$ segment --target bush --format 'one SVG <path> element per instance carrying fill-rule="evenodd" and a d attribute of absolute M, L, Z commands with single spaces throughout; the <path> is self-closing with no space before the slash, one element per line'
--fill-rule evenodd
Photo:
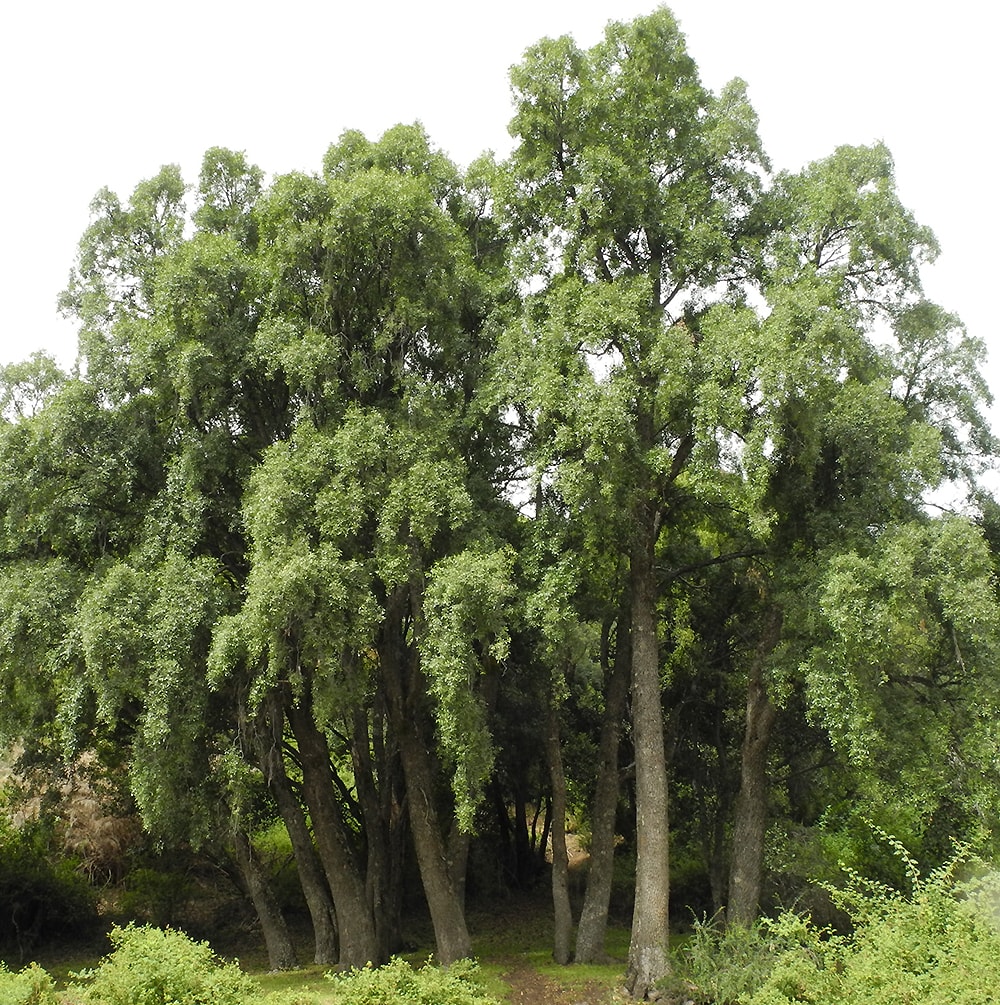
<path fill-rule="evenodd" d="M 722 925 L 717 919 L 705 919 L 695 922 L 691 936 L 673 954 L 672 974 L 664 983 L 663 989 L 679 999 L 705 1005 L 735 1005 L 742 1002 L 768 979 L 779 955 L 791 953 L 810 958 L 820 953 L 823 933 L 816 929 L 804 918 L 787 911 L 776 919 L 761 919 L 751 927 Z"/>
<path fill-rule="evenodd" d="M 55 991 L 53 981 L 47 972 L 33 963 L 18 973 L 12 973 L 0 962 L 0 1005 L 60 1005 Z"/>
<path fill-rule="evenodd" d="M 86 878 L 75 870 L 74 863 L 58 856 L 53 846 L 50 833 L 43 825 L 36 823 L 17 828 L 0 819 L 0 948 L 17 952 L 22 960 L 39 944 L 58 938 L 81 936 L 95 929 L 98 919 L 95 895 Z"/>
<path fill-rule="evenodd" d="M 132 918 L 163 928 L 176 924 L 183 909 L 191 899 L 192 885 L 188 877 L 177 871 L 164 871 L 154 868 L 135 868 L 127 875 L 124 886 L 125 891 L 120 901 L 119 908 L 125 918 Z"/>
<path fill-rule="evenodd" d="M 334 988 L 334 1001 L 340 1005 L 497 1005 L 496 1000 L 487 994 L 477 980 L 478 966 L 473 960 L 458 961 L 446 969 L 430 965 L 415 969 L 402 959 L 394 957 L 387 965 L 377 968 L 367 968 L 329 976 Z"/>
<path fill-rule="evenodd" d="M 74 976 L 85 983 L 74 986 L 73 992 L 95 1005 L 240 1005 L 260 993 L 259 985 L 235 964 L 221 962 L 206 943 L 192 940 L 182 932 L 130 925 L 125 928 L 114 927 L 110 937 L 115 950 L 94 969 Z"/>
<path fill-rule="evenodd" d="M 856 878 L 837 896 L 850 911 L 858 924 L 851 936 L 830 939 L 818 944 L 820 951 L 809 956 L 793 949 L 782 954 L 762 986 L 747 1000 L 749 1005 L 786 1005 L 796 1002 L 830 1005 L 850 1001 L 862 1001 L 869 1005 L 977 1005 L 994 1000 L 1000 983 L 1000 933 L 992 916 L 1000 890 L 1000 882 L 994 873 L 966 883 L 956 880 L 956 870 L 965 858 L 960 853 L 947 865 L 920 880 L 908 860 L 914 888 L 908 897 Z"/>

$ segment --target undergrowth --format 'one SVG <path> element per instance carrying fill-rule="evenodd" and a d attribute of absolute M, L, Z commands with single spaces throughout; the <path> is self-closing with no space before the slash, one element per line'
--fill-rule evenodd
<path fill-rule="evenodd" d="M 949 863 L 923 877 L 901 844 L 882 833 L 904 865 L 910 888 L 905 894 L 849 871 L 843 888 L 826 887 L 837 906 L 849 914 L 854 928 L 848 935 L 835 934 L 790 911 L 748 927 L 726 927 L 703 921 L 674 958 L 674 970 L 663 990 L 697 1005 L 835 1005 L 856 1001 L 871 1005 L 982 1005 L 999 1000 L 1000 986 L 1000 877 L 972 859 L 967 846 L 959 846 Z"/>

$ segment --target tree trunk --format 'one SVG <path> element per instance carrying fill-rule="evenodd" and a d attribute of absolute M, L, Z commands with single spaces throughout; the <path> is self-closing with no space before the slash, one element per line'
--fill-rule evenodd
<path fill-rule="evenodd" d="M 276 900 L 267 875 L 255 855 L 250 841 L 243 828 L 235 827 L 232 834 L 236 859 L 246 889 L 253 903 L 260 921 L 269 959 L 270 970 L 286 970 L 297 969 L 298 963 L 287 925 Z"/>
<path fill-rule="evenodd" d="M 386 959 L 400 948 L 401 940 L 400 920 L 402 907 L 402 870 L 395 854 L 402 811 L 396 800 L 394 773 L 398 768 L 394 752 L 385 748 L 381 710 L 360 708 L 355 709 L 353 720 L 352 757 L 358 799 L 362 813 L 368 853 L 366 890 L 375 925 L 380 960 Z M 378 771 L 373 764 L 373 751 L 378 757 Z"/>
<path fill-rule="evenodd" d="M 568 884 L 568 857 L 565 826 L 566 814 L 566 784 L 561 753 L 559 711 L 552 696 L 549 703 L 546 743 L 546 750 L 552 789 L 552 823 L 551 834 L 552 856 L 552 887 L 554 918 L 554 946 L 553 955 L 556 963 L 564 965 L 570 962 L 573 923 Z"/>
<path fill-rule="evenodd" d="M 616 812 L 619 793 L 618 763 L 621 725 L 627 698 L 631 654 L 628 625 L 619 617 L 618 642 L 614 659 L 606 673 L 605 706 L 600 738 L 598 770 L 591 816 L 591 845 L 585 897 L 577 932 L 575 959 L 576 963 L 596 963 L 606 960 L 605 942 L 613 878 Z"/>
<path fill-rule="evenodd" d="M 416 655 L 408 653 L 402 634 L 403 614 L 407 597 L 401 590 L 389 603 L 379 655 L 392 723 L 397 737 L 405 781 L 411 828 L 420 874 L 434 930 L 438 958 L 443 965 L 471 956 L 471 943 L 462 906 L 452 882 L 451 871 L 435 801 L 435 789 L 430 755 L 420 729 L 421 716 L 418 705 L 424 693 L 420 684 L 412 681 L 408 690 L 404 685 L 403 670 L 410 659 L 416 660 Z M 416 682 L 420 680 L 419 666 L 414 663 L 411 668 Z"/>
<path fill-rule="evenodd" d="M 453 822 L 448 838 L 447 846 L 450 878 L 455 891 L 455 895 L 464 912 L 465 904 L 468 862 L 472 835 L 462 830 L 456 818 Z"/>
<path fill-rule="evenodd" d="M 763 862 L 768 813 L 768 791 L 767 764 L 770 739 L 777 712 L 768 695 L 764 675 L 765 662 L 780 638 L 782 618 L 780 609 L 774 607 L 768 612 L 766 625 L 750 665 L 747 696 L 745 732 L 741 760 L 741 786 L 735 803 L 733 845 L 727 914 L 727 923 L 748 926 L 755 921 L 758 913 L 763 881 Z"/>
<path fill-rule="evenodd" d="M 337 964 L 337 944 L 338 938 L 335 907 L 300 804 L 293 791 L 285 769 L 281 748 L 284 723 L 284 713 L 279 699 L 276 695 L 268 701 L 269 724 L 261 723 L 255 734 L 259 762 L 268 786 L 276 801 L 291 842 L 299 878 L 310 915 L 314 934 L 314 963 L 324 965 Z"/>
<path fill-rule="evenodd" d="M 634 998 L 643 999 L 669 971 L 668 942 L 669 855 L 667 773 L 659 669 L 653 553 L 656 537 L 656 521 L 651 503 L 642 509 L 630 558 L 630 579 L 632 606 L 632 716 L 636 774 L 636 882 L 634 911 L 625 987 Z"/>
<path fill-rule="evenodd" d="M 310 813 L 317 849 L 335 905 L 340 938 L 340 966 L 361 968 L 370 963 L 380 963 L 374 923 L 368 904 L 365 887 L 349 843 L 334 787 L 328 746 L 325 737 L 314 721 L 310 710 L 296 704 L 288 708 L 288 717 L 298 744 L 303 777 L 303 794 Z"/>

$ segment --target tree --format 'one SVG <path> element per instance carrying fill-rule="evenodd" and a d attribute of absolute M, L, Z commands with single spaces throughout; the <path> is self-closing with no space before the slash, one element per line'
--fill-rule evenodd
<path fill-rule="evenodd" d="M 496 613 L 504 598 L 503 558 L 491 519 L 503 510 L 491 484 L 499 423 L 479 413 L 474 394 L 492 338 L 484 326 L 496 259 L 485 232 L 477 253 L 470 238 L 483 224 L 471 189 L 416 127 L 396 127 L 375 144 L 350 132 L 326 154 L 323 178 L 292 175 L 278 179 L 265 197 L 259 217 L 269 286 L 256 344 L 271 373 L 282 373 L 300 410 L 287 439 L 267 450 L 243 504 L 251 541 L 246 601 L 215 635 L 218 673 L 247 673 L 253 702 L 275 694 L 285 709 L 302 758 L 304 790 L 340 921 L 342 962 L 359 965 L 388 955 L 381 906 L 392 902 L 383 888 L 369 903 L 364 876 L 333 786 L 326 732 L 339 728 L 353 736 L 352 718 L 359 707 L 373 717 L 352 749 L 356 763 L 365 757 L 374 725 L 392 739 L 405 781 L 409 823 L 442 961 L 468 956 L 470 946 L 437 791 L 438 763 L 429 732 L 435 716 L 447 759 L 455 766 L 457 811 L 468 828 L 464 808 L 488 766 L 488 741 L 476 699 L 457 706 L 451 699 L 503 636 L 502 622 L 476 629 L 474 611 Z M 426 592 L 450 589 L 448 611 L 467 611 L 474 623 L 445 618 Z M 466 748 L 449 744 L 449 737 L 480 738 Z M 370 851 L 375 847 L 376 821 L 366 820 Z"/>
<path fill-rule="evenodd" d="M 510 334 L 527 358 L 552 357 L 553 374 L 534 377 L 530 409 L 545 416 L 539 422 L 552 454 L 561 460 L 557 484 L 578 505 L 610 496 L 618 516 L 611 534 L 621 541 L 629 572 L 632 720 L 636 756 L 637 882 L 627 984 L 634 996 L 642 998 L 667 971 L 668 911 L 667 778 L 660 690 L 655 549 L 681 493 L 682 476 L 694 448 L 694 409 L 699 387 L 698 317 L 719 291 L 744 284 L 757 268 L 758 241 L 753 213 L 764 160 L 742 84 L 734 81 L 717 97 L 702 87 L 672 15 L 664 9 L 628 24 L 609 23 L 603 42 L 584 53 L 567 38 L 539 42 L 511 72 L 517 111 L 510 127 L 518 142 L 510 162 L 510 213 L 517 220 L 528 257 L 523 277 L 540 276 L 546 285 Z M 606 377 L 591 382 L 586 397 L 573 388 L 559 388 L 557 374 L 586 357 L 608 360 Z"/>

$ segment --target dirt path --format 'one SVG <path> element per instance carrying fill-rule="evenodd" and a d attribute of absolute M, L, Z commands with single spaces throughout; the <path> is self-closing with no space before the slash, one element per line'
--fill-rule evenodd
<path fill-rule="evenodd" d="M 502 979 L 511 986 L 510 1005 L 607 1005 L 621 1000 L 617 995 L 615 990 L 600 982 L 591 982 L 581 987 L 565 988 L 529 967 L 516 966 L 502 974 Z"/>

